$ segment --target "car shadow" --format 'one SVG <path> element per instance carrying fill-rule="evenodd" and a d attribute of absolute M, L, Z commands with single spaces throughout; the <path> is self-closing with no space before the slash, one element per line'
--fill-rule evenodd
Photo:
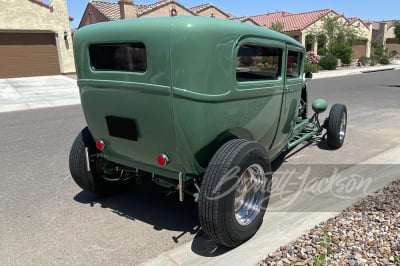
<path fill-rule="evenodd" d="M 212 240 L 207 237 L 203 230 L 200 230 L 196 235 L 192 242 L 191 249 L 195 254 L 205 257 L 216 257 L 224 254 L 229 251 L 233 249 L 234 248 L 229 248 L 218 244 Z"/>
<path fill-rule="evenodd" d="M 171 196 L 165 196 L 164 189 L 152 183 L 146 183 L 139 185 L 133 185 L 124 192 L 118 195 L 107 197 L 99 197 L 87 192 L 83 191 L 77 194 L 73 199 L 77 202 L 91 206 L 99 205 L 103 208 L 109 209 L 114 213 L 122 217 L 133 220 L 139 220 L 153 226 L 154 230 L 167 230 L 180 232 L 176 236 L 172 237 L 172 241 L 179 244 L 179 239 L 186 234 L 194 235 L 191 245 L 191 249 L 195 254 L 206 257 L 216 257 L 224 254 L 232 249 L 218 244 L 211 240 L 207 236 L 201 228 L 198 217 L 197 204 L 191 198 L 187 198 L 184 202 L 179 202 L 177 193 Z M 319 141 L 309 140 L 302 145 L 290 150 L 284 152 L 271 163 L 272 168 L 272 172 L 276 172 L 291 157 L 311 145 L 316 145 L 322 149 L 330 149 L 325 139 Z"/>
<path fill-rule="evenodd" d="M 191 198 L 187 198 L 184 202 L 179 202 L 177 195 L 165 196 L 163 188 L 149 182 L 148 184 L 134 185 L 130 187 L 123 193 L 114 196 L 104 197 L 96 196 L 86 191 L 82 191 L 75 196 L 74 200 L 80 203 L 93 207 L 97 205 L 110 210 L 114 213 L 122 217 L 132 220 L 139 220 L 153 226 L 154 230 L 167 230 L 180 232 L 176 236 L 172 237 L 172 242 L 179 243 L 180 238 L 187 234 L 194 235 L 191 247 L 192 251 L 200 256 L 213 257 L 221 255 L 232 249 L 220 245 L 209 239 L 201 229 L 198 217 L 197 204 Z"/>
<path fill-rule="evenodd" d="M 176 236 L 172 237 L 172 242 L 179 243 L 180 238 L 186 234 L 195 235 L 200 229 L 197 211 L 197 205 L 192 199 L 187 199 L 183 202 L 179 202 L 177 194 L 166 196 L 163 189 L 151 183 L 146 184 L 134 185 L 127 188 L 125 192 L 114 196 L 104 197 L 97 196 L 85 191 L 78 193 L 74 198 L 75 201 L 93 207 L 97 205 L 110 210 L 117 215 L 132 220 L 138 220 L 153 226 L 155 231 L 166 230 L 179 232 Z"/>
<path fill-rule="evenodd" d="M 391 84 L 387 85 L 379 85 L 382 87 L 387 87 L 396 88 L 400 88 L 400 85 L 398 84 Z"/>

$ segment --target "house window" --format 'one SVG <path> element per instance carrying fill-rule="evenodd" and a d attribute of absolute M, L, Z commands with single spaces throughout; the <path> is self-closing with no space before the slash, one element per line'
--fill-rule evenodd
<path fill-rule="evenodd" d="M 282 56 L 283 50 L 280 48 L 267 47 L 255 45 L 244 45 L 239 48 L 237 58 L 237 62 L 236 75 L 239 82 L 253 81 L 264 80 L 274 80 L 278 79 L 281 75 Z"/>
<path fill-rule="evenodd" d="M 140 72 L 145 72 L 147 69 L 147 64 L 146 49 L 143 43 L 121 43 L 117 44 L 94 44 L 89 47 L 90 60 L 92 68 L 95 70 L 108 71 L 117 71 Z"/>
<path fill-rule="evenodd" d="M 286 77 L 289 78 L 299 78 L 300 76 L 300 70 L 302 57 L 302 53 L 293 51 L 288 51 L 287 62 L 287 68 Z"/>

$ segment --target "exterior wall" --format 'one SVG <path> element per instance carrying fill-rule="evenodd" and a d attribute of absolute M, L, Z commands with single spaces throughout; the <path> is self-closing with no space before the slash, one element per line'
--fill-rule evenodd
<path fill-rule="evenodd" d="M 393 26 L 387 30 L 386 37 L 386 47 L 388 50 L 388 52 L 395 51 L 399 52 L 398 53 L 398 57 L 400 54 L 400 43 L 396 38 L 395 31 L 394 33 L 395 27 Z"/>
<path fill-rule="evenodd" d="M 388 29 L 387 28 L 386 38 L 396 38 L 395 34 L 394 30 L 395 32 L 395 27 L 393 26 L 391 27 Z"/>
<path fill-rule="evenodd" d="M 390 38 L 386 40 L 386 47 L 389 53 L 392 51 L 397 51 L 398 55 L 396 56 L 399 56 L 400 54 L 400 43 L 396 40 L 398 39 L 392 38 Z"/>
<path fill-rule="evenodd" d="M 56 41 L 60 64 L 60 69 L 62 73 L 75 72 L 75 68 L 73 56 L 73 50 L 71 34 L 69 23 L 69 17 L 66 4 L 66 0 L 54 0 L 50 1 L 51 8 L 44 7 L 28 0 L 10 0 L 6 1 L 2 1 L 2 7 L 0 10 L 0 31 L 19 32 L 54 32 L 56 36 Z M 64 34 L 65 30 L 68 34 L 68 38 L 64 41 Z"/>
<path fill-rule="evenodd" d="M 178 17 L 179 16 L 184 15 L 194 15 L 189 10 L 184 8 L 179 5 L 173 3 L 169 3 L 157 9 L 151 11 L 147 13 L 140 15 L 140 17 L 152 17 L 167 16 L 171 16 L 171 11 L 174 7 L 177 12 Z"/>
<path fill-rule="evenodd" d="M 352 26 L 353 26 L 357 33 L 359 39 L 358 43 L 353 46 L 353 56 L 356 60 L 357 59 L 363 56 L 370 57 L 371 53 L 372 31 L 372 25 L 368 26 L 367 26 L 360 21 L 356 21 Z"/>
<path fill-rule="evenodd" d="M 223 13 L 219 10 L 214 7 L 210 7 L 202 11 L 197 13 L 200 16 L 206 16 L 210 17 L 213 16 L 217 18 L 221 18 L 225 19 L 228 18 L 228 15 Z"/>

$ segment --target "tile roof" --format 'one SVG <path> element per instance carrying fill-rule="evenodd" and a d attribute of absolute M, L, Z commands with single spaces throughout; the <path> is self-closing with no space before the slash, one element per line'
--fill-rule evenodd
<path fill-rule="evenodd" d="M 210 3 L 206 3 L 208 4 L 205 4 L 197 6 L 188 9 L 191 10 L 194 14 L 198 14 L 203 11 L 209 8 L 214 8 L 220 12 L 225 15 L 226 15 L 229 19 L 232 15 L 221 10 L 221 9 Z"/>
<path fill-rule="evenodd" d="M 235 21 L 244 22 L 249 21 L 247 20 L 254 22 L 252 23 L 256 23 L 256 25 L 258 25 L 256 21 L 254 21 L 251 17 L 247 16 L 239 17 L 235 17 L 231 15 L 229 18 L 231 20 Z"/>
<path fill-rule="evenodd" d="M 121 19 L 120 14 L 120 8 L 118 3 L 114 2 L 93 1 L 92 1 L 88 3 L 96 8 L 100 13 L 110 20 L 117 20 Z"/>
<path fill-rule="evenodd" d="M 175 2 L 175 4 L 179 4 L 172 0 L 162 0 L 160 1 L 152 4 L 146 5 L 141 5 L 135 4 L 139 16 L 144 13 L 148 12 L 152 10 L 162 6 L 170 2 Z"/>
<path fill-rule="evenodd" d="M 389 29 L 395 25 L 396 20 L 380 21 L 374 21 L 366 20 L 362 20 L 363 23 L 367 25 L 372 25 L 373 30 L 379 30 L 380 28 L 380 24 L 383 23 L 387 24 L 387 29 Z"/>
<path fill-rule="evenodd" d="M 117 20 L 121 19 L 120 14 L 120 8 L 118 2 L 112 2 L 96 1 L 92 1 L 88 4 L 91 4 L 102 14 L 110 20 Z M 177 5 L 181 5 L 173 0 L 162 0 L 151 4 L 146 5 L 140 4 L 135 4 L 135 6 L 137 10 L 137 15 L 140 16 L 145 13 L 149 12 L 164 5 L 169 3 L 173 3 Z"/>
<path fill-rule="evenodd" d="M 388 29 L 395 26 L 396 20 L 391 20 L 387 21 L 381 21 L 387 23 L 387 27 Z"/>
<path fill-rule="evenodd" d="M 209 7 L 214 6 L 210 3 L 206 3 L 208 4 L 204 4 L 190 8 L 189 8 L 192 12 L 197 13 L 198 13 L 208 8 Z"/>
<path fill-rule="evenodd" d="M 295 14 L 283 11 L 250 17 L 259 24 L 266 27 L 271 27 L 272 23 L 281 22 L 285 25 L 283 31 L 287 32 L 292 31 L 303 30 L 323 17 L 328 14 L 332 12 L 337 15 L 338 15 L 334 10 L 330 9 L 322 9 L 324 10 L 319 10 Z"/>
<path fill-rule="evenodd" d="M 50 9 L 50 5 L 46 3 L 41 0 L 28 0 L 39 5 L 46 8 Z M 72 21 L 75 19 L 71 16 L 69 16 L 69 20 Z"/>
<path fill-rule="evenodd" d="M 358 21 L 360 21 L 365 27 L 369 28 L 369 23 L 366 23 L 366 21 L 364 21 L 358 17 L 353 17 L 351 18 L 347 18 L 347 19 L 350 24 L 351 25 L 357 22 Z"/>
<path fill-rule="evenodd" d="M 353 18 L 347 18 L 350 24 L 354 24 L 356 22 L 360 20 L 361 22 L 360 18 L 356 17 L 351 17 Z"/>

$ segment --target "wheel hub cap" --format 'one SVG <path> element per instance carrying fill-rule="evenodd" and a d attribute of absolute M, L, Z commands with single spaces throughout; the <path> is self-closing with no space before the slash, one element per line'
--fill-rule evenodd
<path fill-rule="evenodd" d="M 261 210 L 262 206 L 263 198 L 264 193 L 263 193 L 265 182 L 265 174 L 263 168 L 258 164 L 253 164 L 246 169 L 240 177 L 238 183 L 237 187 L 235 191 L 234 207 L 235 213 L 235 217 L 237 221 L 240 225 L 245 226 L 253 222 Z"/>

